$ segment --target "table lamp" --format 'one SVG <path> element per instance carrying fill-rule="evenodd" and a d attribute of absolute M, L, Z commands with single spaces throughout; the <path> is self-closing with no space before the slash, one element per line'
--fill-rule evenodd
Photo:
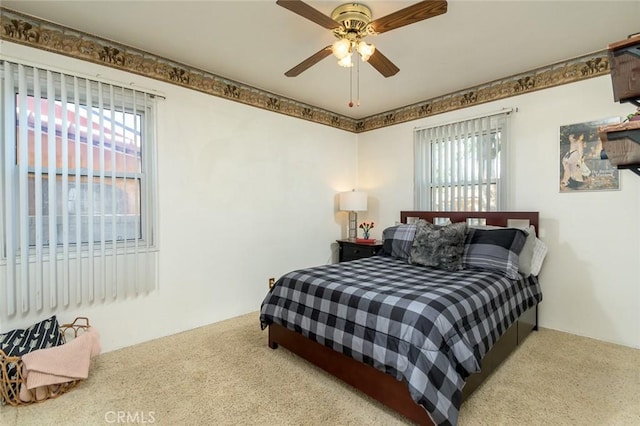
<path fill-rule="evenodd" d="M 339 194 L 339 208 L 343 211 L 349 211 L 349 233 L 348 235 L 349 239 L 355 239 L 357 236 L 357 211 L 367 211 L 367 196 L 366 192 L 351 190 L 353 191 L 345 192 Z"/>

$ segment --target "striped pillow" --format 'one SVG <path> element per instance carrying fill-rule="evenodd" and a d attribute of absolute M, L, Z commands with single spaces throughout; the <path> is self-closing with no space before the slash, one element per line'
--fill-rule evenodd
<path fill-rule="evenodd" d="M 519 259 L 519 255 L 525 244 L 528 233 L 522 230 L 514 228 L 496 229 L 484 229 L 470 228 L 466 238 L 462 261 L 463 269 L 474 268 L 496 271 L 504 274 L 511 279 L 517 279 L 519 276 L 518 271 Z"/>
<path fill-rule="evenodd" d="M 543 242 L 540 239 L 536 238 L 531 264 L 531 275 L 539 275 L 544 259 L 547 253 L 548 249 L 547 245 Z"/>
<path fill-rule="evenodd" d="M 382 234 L 383 240 L 383 246 L 381 254 L 399 259 L 405 260 L 409 259 L 414 238 L 416 231 L 416 224 L 400 224 L 384 229 Z"/>

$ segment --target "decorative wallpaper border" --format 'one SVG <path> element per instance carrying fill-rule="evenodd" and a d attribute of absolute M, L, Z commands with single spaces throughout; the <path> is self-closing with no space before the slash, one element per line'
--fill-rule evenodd
<path fill-rule="evenodd" d="M 122 70 L 252 106 L 356 133 L 372 130 L 510 97 L 603 75 L 610 73 L 608 54 L 605 50 L 509 77 L 357 120 L 352 118 L 281 96 L 161 57 L 66 27 L 0 7 L 0 39 L 25 45 Z"/>
<path fill-rule="evenodd" d="M 603 75 L 610 74 L 608 51 L 602 51 L 523 73 L 424 101 L 418 103 L 368 117 L 357 124 L 356 132 L 367 131 L 439 114 L 506 98 L 583 80 Z"/>

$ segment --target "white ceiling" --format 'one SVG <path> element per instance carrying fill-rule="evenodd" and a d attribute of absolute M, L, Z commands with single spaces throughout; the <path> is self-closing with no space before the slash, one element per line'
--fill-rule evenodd
<path fill-rule="evenodd" d="M 338 66 L 332 55 L 294 78 L 285 77 L 284 72 L 335 40 L 330 31 L 277 5 L 274 0 L 246 1 L 125 1 L 103 0 L 65 1 L 2 0 L 2 6 L 89 33 L 271 92 L 357 119 L 383 112 L 564 60 L 606 49 L 609 43 L 621 40 L 640 30 L 640 1 L 559 1 L 515 0 L 507 1 L 449 0 L 447 13 L 367 39 L 399 67 L 400 73 L 385 79 L 367 63 L 360 67 L 360 107 L 349 108 L 349 71 Z M 374 20 L 417 2 L 361 0 L 372 10 Z M 308 0 L 307 4 L 328 15 L 336 7 L 345 2 Z"/>

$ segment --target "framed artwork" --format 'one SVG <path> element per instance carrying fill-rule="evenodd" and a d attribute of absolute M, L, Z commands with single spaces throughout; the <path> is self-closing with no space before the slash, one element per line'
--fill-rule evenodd
<path fill-rule="evenodd" d="M 610 119 L 560 126 L 560 158 L 559 165 L 560 171 L 559 188 L 561 193 L 585 191 L 620 190 L 619 170 L 611 164 L 607 158 L 597 131 L 597 127 L 621 122 L 620 117 L 608 118 Z"/>

